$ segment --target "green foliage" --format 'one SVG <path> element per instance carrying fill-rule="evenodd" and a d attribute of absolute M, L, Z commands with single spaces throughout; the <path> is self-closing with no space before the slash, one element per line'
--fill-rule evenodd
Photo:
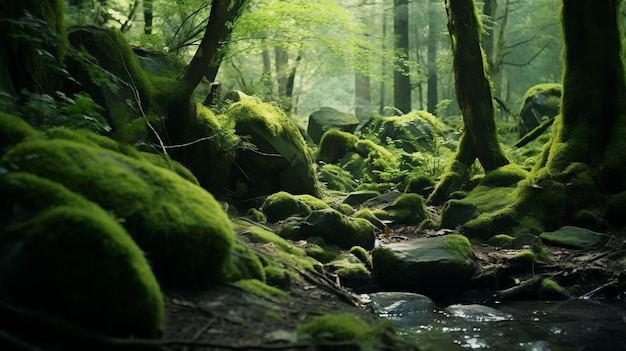
<path fill-rule="evenodd" d="M 330 341 L 352 341 L 357 343 L 362 342 L 367 338 L 370 327 L 367 323 L 357 316 L 350 314 L 336 314 L 332 315 L 325 315 L 317 317 L 305 324 L 301 325 L 297 328 L 298 338 L 303 341 L 309 340 Z"/>
<path fill-rule="evenodd" d="M 29 137 L 36 135 L 37 132 L 27 123 L 23 120 L 15 116 L 1 112 L 0 113 L 0 155 L 8 148 L 24 140 Z"/>

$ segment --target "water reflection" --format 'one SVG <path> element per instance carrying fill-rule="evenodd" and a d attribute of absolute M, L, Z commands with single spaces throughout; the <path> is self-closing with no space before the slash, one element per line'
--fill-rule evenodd
<path fill-rule="evenodd" d="M 403 302 L 394 304 L 392 309 L 379 301 L 378 306 L 402 328 L 402 335 L 412 340 L 424 350 L 459 350 L 476 349 L 509 350 L 555 351 L 568 350 L 626 350 L 626 303 L 614 304 L 602 303 L 586 300 L 573 300 L 561 302 L 546 302 L 534 301 L 496 304 L 495 306 L 473 305 L 452 305 L 443 309 L 436 307 L 432 310 L 424 310 L 426 304 L 421 296 L 414 298 L 421 303 L 411 302 L 411 296 L 403 295 Z M 392 297 L 388 295 L 384 297 L 389 301 Z"/>

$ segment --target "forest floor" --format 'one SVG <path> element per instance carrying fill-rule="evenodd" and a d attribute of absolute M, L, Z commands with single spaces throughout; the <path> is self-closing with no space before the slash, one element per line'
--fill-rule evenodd
<path fill-rule="evenodd" d="M 166 292 L 167 325 L 164 331 L 164 340 L 184 341 L 195 350 L 288 350 L 309 349 L 310 345 L 298 344 L 295 331 L 298 325 L 324 314 L 345 312 L 355 314 L 372 323 L 378 318 L 369 310 L 366 298 L 348 287 L 344 287 L 330 275 L 299 271 L 299 278 L 294 280 L 283 298 L 269 298 L 257 296 L 233 285 L 221 285 L 205 292 Z M 471 288 L 460 296 L 435 301 L 439 304 L 464 302 L 487 304 L 499 300 L 549 299 L 537 293 L 540 279 L 549 277 L 568 288 L 572 298 L 581 297 L 596 299 L 622 299 L 626 288 L 626 272 L 622 271 L 620 262 L 626 260 L 626 231 L 614 234 L 606 244 L 597 248 L 585 250 L 573 250 L 546 246 L 550 259 L 545 262 L 535 262 L 528 266 L 507 263 L 519 250 L 504 250 L 485 245 L 473 245 L 479 267 Z M 449 232 L 420 232 L 414 226 L 393 227 L 393 235 L 379 238 L 384 241 L 399 241 L 419 237 L 447 234 Z M 377 288 L 374 281 L 366 287 L 362 286 L 356 290 L 374 292 Z"/>

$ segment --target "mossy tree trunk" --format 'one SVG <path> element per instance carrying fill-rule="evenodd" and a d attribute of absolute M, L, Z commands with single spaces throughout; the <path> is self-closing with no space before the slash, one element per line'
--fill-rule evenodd
<path fill-rule="evenodd" d="M 395 65 L 394 76 L 394 107 L 405 114 L 411 111 L 411 87 L 409 75 L 409 68 L 407 63 L 408 59 L 409 35 L 409 15 L 408 0 L 394 0 L 394 25 L 395 45 L 395 50 L 397 58 Z"/>
<path fill-rule="evenodd" d="M 427 66 L 428 72 L 427 87 L 427 110 L 431 113 L 435 113 L 437 103 L 439 102 L 438 95 L 438 86 L 437 63 L 436 65 L 437 55 L 438 39 L 440 34 L 440 30 L 438 25 L 439 21 L 437 14 L 438 7 L 436 5 L 438 4 L 438 0 L 429 0 L 428 15 L 428 23 L 429 27 L 428 31 L 427 54 Z"/>
<path fill-rule="evenodd" d="M 480 39 L 482 28 L 473 0 L 445 0 L 448 17 L 448 28 L 452 44 L 453 58 L 457 97 L 464 121 L 464 133 L 461 139 L 454 161 L 454 167 L 450 166 L 447 172 L 437 186 L 429 201 L 433 203 L 442 203 L 452 191 L 458 190 L 458 186 L 463 183 L 463 178 L 467 175 L 467 171 L 459 171 L 464 167 L 469 168 L 477 157 L 485 171 L 489 171 L 509 163 L 503 153 L 498 142 L 495 121 L 495 110 L 491 82 L 488 76 L 484 54 L 480 44 Z M 450 181 L 450 176 L 456 180 Z M 458 169 L 455 173 L 452 168 Z"/>

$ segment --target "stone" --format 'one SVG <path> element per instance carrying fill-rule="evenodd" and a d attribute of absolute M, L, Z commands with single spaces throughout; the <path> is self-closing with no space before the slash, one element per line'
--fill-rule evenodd
<path fill-rule="evenodd" d="M 513 319 L 512 315 L 492 307 L 478 304 L 454 304 L 445 308 L 444 311 L 449 315 L 455 317 L 459 317 L 472 322 L 490 322 L 510 320 Z"/>
<path fill-rule="evenodd" d="M 376 247 L 372 252 L 374 276 L 381 286 L 387 289 L 400 289 L 423 294 L 444 294 L 453 295 L 465 286 L 474 275 L 476 268 L 473 251 L 467 238 L 457 233 L 443 236 L 428 238 L 423 238 L 397 243 L 393 243 Z"/>
<path fill-rule="evenodd" d="M 598 246 L 603 242 L 608 239 L 608 234 L 595 232 L 585 228 L 570 226 L 565 226 L 553 232 L 543 232 L 539 237 L 547 244 L 566 248 L 577 249 L 586 249 Z"/>
<path fill-rule="evenodd" d="M 359 124 L 359 120 L 352 114 L 341 112 L 329 107 L 323 107 L 318 110 L 313 112 L 309 117 L 307 132 L 313 141 L 318 144 L 322 138 L 323 134 L 328 130 L 335 129 L 346 132 L 354 133 Z"/>
<path fill-rule="evenodd" d="M 528 89 L 523 98 L 523 104 L 520 111 L 520 121 L 518 125 L 519 136 L 522 137 L 545 121 L 553 118 L 560 113 L 560 103 L 562 91 L 561 84 L 555 83 L 545 83 L 536 85 Z"/>
<path fill-rule="evenodd" d="M 404 292 L 378 292 L 369 294 L 372 312 L 379 317 L 390 320 L 400 327 L 415 327 L 430 324 L 435 316 L 436 305 L 429 297 L 419 294 Z"/>

